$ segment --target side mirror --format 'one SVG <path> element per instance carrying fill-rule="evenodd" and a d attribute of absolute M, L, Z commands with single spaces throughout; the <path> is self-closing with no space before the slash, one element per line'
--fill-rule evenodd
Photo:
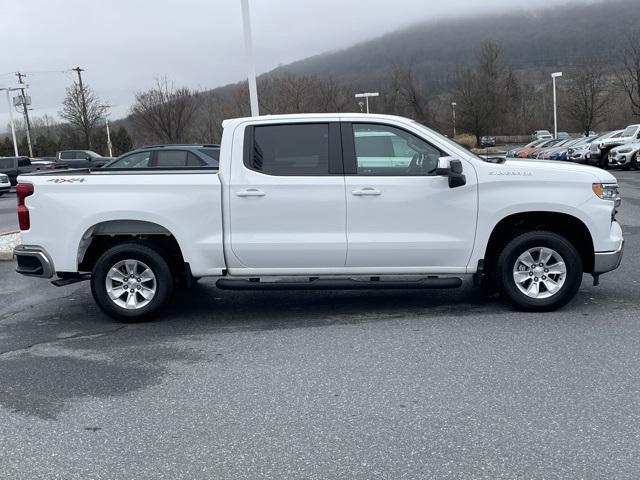
<path fill-rule="evenodd" d="M 438 161 L 438 166 L 436 170 L 436 175 L 448 177 L 449 187 L 454 188 L 460 187 L 466 185 L 466 177 L 463 173 L 463 166 L 461 161 L 452 157 L 441 157 Z"/>

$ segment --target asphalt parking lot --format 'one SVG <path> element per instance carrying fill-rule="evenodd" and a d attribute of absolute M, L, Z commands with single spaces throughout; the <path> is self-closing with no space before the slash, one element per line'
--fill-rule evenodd
<path fill-rule="evenodd" d="M 579 295 L 566 309 L 550 314 L 521 314 L 495 299 L 484 301 L 469 284 L 455 291 L 317 292 L 222 292 L 207 280 L 192 291 L 180 294 L 166 315 L 155 323 L 127 326 L 113 322 L 97 311 L 86 283 L 57 289 L 44 281 L 19 277 L 9 262 L 0 263 L 0 477 L 13 479 L 254 478 L 366 479 L 375 478 L 546 478 L 638 478 L 640 461 L 640 172 L 616 172 L 622 184 L 623 204 L 619 217 L 628 242 L 622 267 L 593 288 L 587 275 Z"/>

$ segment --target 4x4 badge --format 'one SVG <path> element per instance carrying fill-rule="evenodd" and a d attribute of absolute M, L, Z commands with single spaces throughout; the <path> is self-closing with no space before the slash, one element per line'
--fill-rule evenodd
<path fill-rule="evenodd" d="M 78 183 L 83 183 L 87 180 L 84 178 L 54 178 L 47 180 L 47 182 L 58 183 L 73 183 L 71 184 Z"/>

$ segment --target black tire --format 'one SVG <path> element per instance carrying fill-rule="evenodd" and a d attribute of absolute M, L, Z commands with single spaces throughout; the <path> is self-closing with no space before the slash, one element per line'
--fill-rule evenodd
<path fill-rule="evenodd" d="M 583 267 L 581 258 L 577 250 L 566 238 L 548 231 L 533 231 L 519 236 L 510 241 L 503 249 L 498 259 L 496 269 L 496 278 L 501 293 L 517 308 L 524 311 L 535 311 L 539 312 L 552 311 L 561 308 L 574 298 L 580 287 L 583 275 Z M 566 267 L 564 282 L 558 291 L 547 298 L 531 298 L 521 291 L 514 278 L 514 271 L 518 258 L 530 249 L 548 248 L 558 253 L 562 258 Z M 540 291 L 546 290 L 546 287 L 538 287 Z"/>
<path fill-rule="evenodd" d="M 103 312 L 115 319 L 127 323 L 134 323 L 152 320 L 166 304 L 173 292 L 174 281 L 171 269 L 161 254 L 149 247 L 138 243 L 123 243 L 108 250 L 100 256 L 93 268 L 91 282 L 91 291 L 96 302 Z M 155 293 L 148 304 L 135 309 L 127 309 L 117 304 L 116 300 L 112 300 L 107 291 L 108 274 L 113 267 L 124 260 L 134 260 L 147 266 L 154 276 Z M 132 294 L 144 302 L 138 293 Z M 122 295 L 128 295 L 126 288 Z"/>
<path fill-rule="evenodd" d="M 638 157 L 639 153 L 636 153 L 631 159 L 630 163 L 629 164 L 629 170 L 637 170 L 638 166 L 637 167 Z"/>

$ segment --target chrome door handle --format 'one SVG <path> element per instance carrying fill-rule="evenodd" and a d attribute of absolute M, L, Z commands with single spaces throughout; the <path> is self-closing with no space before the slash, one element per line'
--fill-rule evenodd
<path fill-rule="evenodd" d="M 263 191 L 254 188 L 250 188 L 250 189 L 243 190 L 236 193 L 237 197 L 262 197 L 266 195 Z"/>
<path fill-rule="evenodd" d="M 372 187 L 367 187 L 352 191 L 352 195 L 357 196 L 377 196 L 381 195 L 381 191 Z"/>

